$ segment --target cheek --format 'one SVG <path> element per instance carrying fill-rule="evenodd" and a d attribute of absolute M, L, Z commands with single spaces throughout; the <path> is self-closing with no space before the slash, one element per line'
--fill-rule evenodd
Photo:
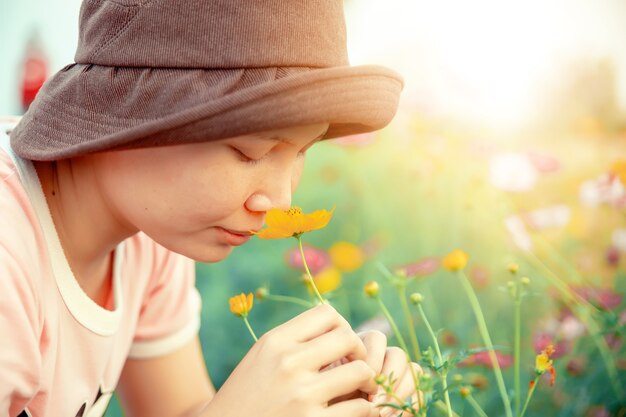
<path fill-rule="evenodd" d="M 301 178 L 304 167 L 305 158 L 304 156 L 299 158 L 298 158 L 294 165 L 292 177 L 292 181 L 291 185 L 292 193 L 296 190 Z"/>

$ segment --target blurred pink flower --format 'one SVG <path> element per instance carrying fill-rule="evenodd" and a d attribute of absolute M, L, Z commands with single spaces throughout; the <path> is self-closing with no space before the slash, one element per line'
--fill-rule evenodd
<path fill-rule="evenodd" d="M 614 351 L 618 351 L 621 347 L 623 344 L 623 340 L 622 336 L 616 333 L 611 333 L 613 334 L 609 334 L 605 335 L 605 340 L 609 348 L 610 349 Z"/>
<path fill-rule="evenodd" d="M 607 264 L 611 266 L 612 267 L 616 267 L 619 265 L 620 257 L 620 253 L 618 249 L 614 246 L 612 246 L 607 249 L 606 254 L 606 258 Z"/>
<path fill-rule="evenodd" d="M 618 207 L 626 207 L 626 190 L 618 177 L 607 174 L 604 174 L 594 179 L 583 182 L 579 189 L 579 197 L 584 206 L 596 207 L 601 204 L 605 203 L 611 206 Z"/>
<path fill-rule="evenodd" d="M 482 351 L 473 354 L 458 364 L 458 366 L 464 367 L 465 366 L 483 366 L 488 368 L 492 368 L 492 365 L 490 356 L 489 351 Z M 497 359 L 499 366 L 503 369 L 507 368 L 511 366 L 513 362 L 513 358 L 511 355 L 505 354 L 495 350 L 496 359 Z"/>
<path fill-rule="evenodd" d="M 527 155 L 528 159 L 537 170 L 542 173 L 550 173 L 555 172 L 559 170 L 561 166 L 559 160 L 554 157 L 548 155 L 532 152 L 528 152 Z"/>
<path fill-rule="evenodd" d="M 310 271 L 312 274 L 316 274 L 330 265 L 330 257 L 326 251 L 310 246 L 304 245 L 303 249 L 306 261 Z M 286 263 L 291 267 L 305 272 L 301 254 L 299 248 L 288 249 L 285 255 Z"/>
<path fill-rule="evenodd" d="M 556 332 L 557 337 L 566 341 L 571 341 L 576 339 L 580 337 L 584 334 L 586 329 L 583 323 L 574 316 L 572 315 L 567 315 L 560 321 Z"/>
<path fill-rule="evenodd" d="M 482 266 L 476 265 L 470 270 L 469 277 L 471 282 L 476 289 L 482 289 L 487 287 L 490 283 L 490 271 L 486 268 Z"/>
<path fill-rule="evenodd" d="M 441 339 L 443 344 L 447 346 L 456 346 L 458 343 L 458 339 L 456 335 L 452 331 L 448 329 L 444 329 L 441 333 Z"/>
<path fill-rule="evenodd" d="M 550 345 L 553 345 L 555 350 L 551 356 L 556 359 L 560 357 L 569 352 L 572 346 L 572 342 L 570 341 L 561 340 L 555 343 L 555 337 L 551 334 L 547 332 L 540 332 L 534 336 L 533 341 L 533 347 L 536 353 L 539 353 L 545 349 Z"/>
<path fill-rule="evenodd" d="M 370 258 L 376 255 L 384 245 L 383 244 L 383 238 L 379 236 L 376 236 L 364 242 L 361 246 L 361 248 L 366 257 L 366 258 Z"/>
<path fill-rule="evenodd" d="M 604 288 L 584 287 L 576 287 L 572 286 L 571 289 L 577 294 L 586 300 L 599 307 L 605 310 L 612 310 L 619 306 L 622 302 L 624 295 L 613 291 L 613 290 Z"/>
<path fill-rule="evenodd" d="M 395 270 L 403 274 L 408 278 L 413 277 L 421 277 L 426 276 L 433 273 L 439 269 L 440 263 L 439 259 L 434 257 L 428 257 L 420 260 L 414 263 L 409 264 L 395 268 Z"/>

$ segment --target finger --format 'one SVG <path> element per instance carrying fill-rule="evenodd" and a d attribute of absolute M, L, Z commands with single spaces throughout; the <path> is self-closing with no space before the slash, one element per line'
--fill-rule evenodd
<path fill-rule="evenodd" d="M 343 358 L 349 358 L 352 360 L 364 360 L 367 354 L 365 345 L 361 339 L 348 327 L 340 326 L 303 344 L 302 348 L 296 353 L 294 353 L 294 360 L 298 363 L 304 363 L 310 369 L 318 370 L 334 362 L 339 361 Z"/>
<path fill-rule="evenodd" d="M 412 396 L 416 393 L 416 389 L 415 384 L 410 372 L 406 372 L 402 379 L 398 382 L 395 388 L 396 395 L 401 399 L 405 400 Z"/>
<path fill-rule="evenodd" d="M 398 347 L 393 346 L 387 348 L 381 373 L 389 377 L 393 377 L 393 380 L 400 381 L 407 372 L 409 368 L 409 364 L 406 353 Z M 395 389 L 396 384 L 392 385 Z"/>
<path fill-rule="evenodd" d="M 404 401 L 408 401 L 412 408 L 419 411 L 420 405 L 418 402 L 418 394 L 420 394 L 420 401 L 423 397 L 421 394 L 417 392 L 414 379 L 410 372 L 408 370 L 401 379 L 396 384 L 394 391 L 397 397 Z M 396 399 L 384 395 L 377 397 L 376 403 L 389 403 L 396 404 L 400 403 Z M 421 367 L 415 363 L 411 363 L 413 369 L 412 370 L 415 375 L 418 375 L 422 373 Z M 391 413 L 392 409 L 388 408 L 389 412 L 381 413 L 382 417 L 387 417 L 391 415 L 398 415 Z M 411 413 L 404 412 L 401 417 L 408 417 Z"/>
<path fill-rule="evenodd" d="M 316 383 L 312 388 L 313 394 L 316 398 L 321 398 L 328 402 L 336 398 L 358 391 L 372 393 L 376 391 L 377 386 L 374 380 L 375 374 L 373 370 L 362 360 L 355 360 L 319 374 Z"/>
<path fill-rule="evenodd" d="M 376 373 L 380 374 L 382 371 L 386 353 L 387 345 L 387 338 L 384 333 L 377 331 L 368 331 L 357 334 L 363 341 L 363 343 L 367 352 L 367 355 L 365 360 Z"/>
<path fill-rule="evenodd" d="M 347 416 L 354 417 L 379 417 L 379 410 L 373 404 L 366 400 L 359 398 L 336 403 L 326 408 L 322 414 L 321 412 L 321 417 L 343 417 Z"/>
<path fill-rule="evenodd" d="M 268 333 L 277 334 L 279 338 L 286 338 L 282 340 L 295 340 L 299 342 L 305 342 L 340 326 L 350 326 L 347 322 L 333 307 L 325 303 L 316 306 L 304 312 L 283 324 L 277 327 Z"/>

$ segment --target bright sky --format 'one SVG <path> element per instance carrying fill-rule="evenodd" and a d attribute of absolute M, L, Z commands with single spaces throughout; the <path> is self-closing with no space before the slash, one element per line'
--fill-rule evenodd
<path fill-rule="evenodd" d="M 419 104 L 434 112 L 448 112 L 502 126 L 518 126 L 532 116 L 534 104 L 541 93 L 540 86 L 557 79 L 567 71 L 567 63 L 584 57 L 595 58 L 609 57 L 613 60 L 617 74 L 619 100 L 622 108 L 626 110 L 626 36 L 626 2 L 622 0 L 526 0 L 522 1 L 490 0 L 436 0 L 351 0 L 347 4 L 349 50 L 352 64 L 377 63 L 390 66 L 402 72 L 406 82 L 403 100 Z"/>

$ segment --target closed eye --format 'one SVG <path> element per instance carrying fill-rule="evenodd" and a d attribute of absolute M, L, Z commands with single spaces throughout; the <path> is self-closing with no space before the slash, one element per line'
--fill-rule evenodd
<path fill-rule="evenodd" d="M 255 165 L 261 162 L 265 157 L 266 156 L 264 156 L 260 158 L 255 158 L 248 155 L 237 148 L 233 146 L 229 146 L 235 153 L 238 157 L 238 159 L 250 165 Z"/>

